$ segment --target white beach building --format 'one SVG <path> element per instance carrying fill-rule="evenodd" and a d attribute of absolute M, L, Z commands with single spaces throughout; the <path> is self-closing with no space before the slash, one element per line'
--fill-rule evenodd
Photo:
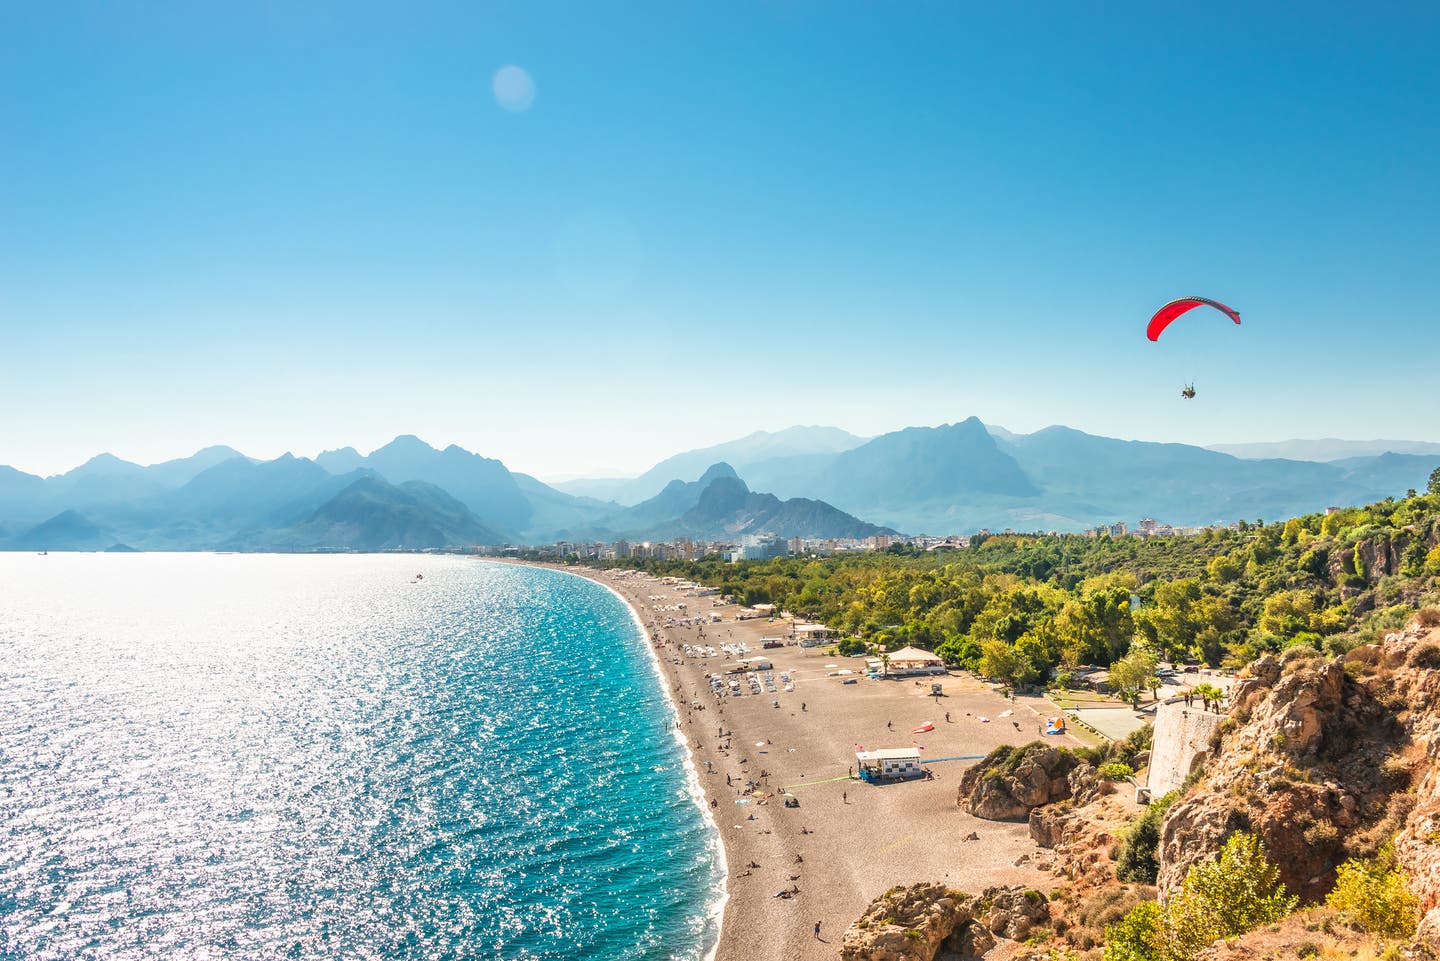
<path fill-rule="evenodd" d="M 792 635 L 798 638 L 802 647 L 813 647 L 838 638 L 838 632 L 822 624 L 797 624 L 792 627 Z"/>
<path fill-rule="evenodd" d="M 924 777 L 918 748 L 910 747 L 856 752 L 859 776 L 862 780 L 872 783 Z"/>

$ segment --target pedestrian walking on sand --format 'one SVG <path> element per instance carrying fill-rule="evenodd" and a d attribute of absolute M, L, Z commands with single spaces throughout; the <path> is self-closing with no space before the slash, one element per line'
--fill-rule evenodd
<path fill-rule="evenodd" d="M 821 926 L 821 922 L 817 920 L 814 926 L 814 936 L 816 940 L 820 939 Z"/>
<path fill-rule="evenodd" d="M 842 804 L 848 804 L 848 792 L 842 792 Z"/>

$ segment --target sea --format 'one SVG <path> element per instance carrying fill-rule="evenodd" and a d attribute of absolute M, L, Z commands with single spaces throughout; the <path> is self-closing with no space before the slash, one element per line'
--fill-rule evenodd
<path fill-rule="evenodd" d="M 564 573 L 457 556 L 401 555 L 82 554 L 0 554 L 0 959 L 50 959 L 701 959 L 713 952 L 724 889 L 723 859 L 653 654 L 630 608 L 605 586 Z"/>

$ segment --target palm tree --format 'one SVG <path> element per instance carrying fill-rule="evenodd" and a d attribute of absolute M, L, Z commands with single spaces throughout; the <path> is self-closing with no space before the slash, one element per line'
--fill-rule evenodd
<path fill-rule="evenodd" d="M 1207 682 L 1197 685 L 1194 689 L 1193 693 L 1201 698 L 1207 710 L 1211 709 L 1212 703 L 1217 708 L 1224 698 L 1224 692 Z"/>
<path fill-rule="evenodd" d="M 888 677 L 888 665 L 890 658 L 889 652 L 882 652 L 880 655 L 880 659 L 882 663 L 882 677 Z"/>

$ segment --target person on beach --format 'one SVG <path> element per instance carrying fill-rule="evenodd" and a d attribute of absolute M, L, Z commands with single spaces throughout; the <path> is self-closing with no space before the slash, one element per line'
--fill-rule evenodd
<path fill-rule="evenodd" d="M 814 926 L 814 938 L 818 940 L 820 939 L 821 929 L 821 922 L 817 920 Z"/>

